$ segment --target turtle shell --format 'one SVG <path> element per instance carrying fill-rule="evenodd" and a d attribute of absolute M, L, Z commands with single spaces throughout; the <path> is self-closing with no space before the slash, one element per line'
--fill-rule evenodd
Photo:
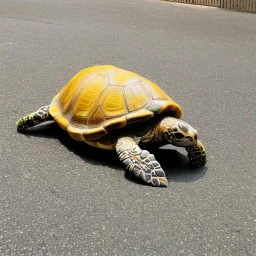
<path fill-rule="evenodd" d="M 181 113 L 181 107 L 176 103 L 154 83 L 143 77 L 135 73 L 110 65 L 104 65 L 102 66 L 95 66 L 84 69 L 74 76 L 69 82 L 53 99 L 49 109 L 51 115 L 59 125 L 69 133 L 71 137 L 76 140 L 88 142 L 96 142 L 103 138 L 106 134 L 116 130 L 121 129 L 130 124 L 147 120 L 159 114 L 163 114 L 175 117 L 180 119 Z"/>

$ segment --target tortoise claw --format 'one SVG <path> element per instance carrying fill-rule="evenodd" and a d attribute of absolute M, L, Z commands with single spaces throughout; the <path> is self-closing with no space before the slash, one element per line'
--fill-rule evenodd
<path fill-rule="evenodd" d="M 159 178 L 160 182 L 160 186 L 167 187 L 168 185 L 168 181 L 165 177 L 161 177 Z"/>
<path fill-rule="evenodd" d="M 152 177 L 151 182 L 153 186 L 163 187 L 167 187 L 168 185 L 168 180 L 164 177 Z"/>

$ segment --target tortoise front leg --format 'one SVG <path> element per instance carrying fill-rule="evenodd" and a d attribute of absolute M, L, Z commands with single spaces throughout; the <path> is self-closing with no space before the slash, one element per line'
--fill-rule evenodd
<path fill-rule="evenodd" d="M 188 156 L 190 163 L 191 166 L 194 167 L 202 167 L 206 164 L 207 160 L 207 156 L 205 148 L 202 143 L 198 140 L 196 145 L 188 147 L 186 147 L 187 153 L 188 151 Z"/>
<path fill-rule="evenodd" d="M 45 121 L 53 120 L 50 114 L 49 113 L 49 106 L 43 106 L 35 112 L 32 113 L 18 120 L 16 124 L 18 130 L 24 130 L 34 126 Z"/>
<path fill-rule="evenodd" d="M 162 186 L 166 187 L 168 184 L 165 174 L 160 165 L 155 159 L 154 155 L 151 154 L 147 151 L 140 148 L 132 137 L 122 137 L 118 139 L 116 146 L 116 150 L 120 159 L 126 166 L 127 170 L 134 173 L 138 177 L 144 181 L 151 184 L 155 186 Z"/>

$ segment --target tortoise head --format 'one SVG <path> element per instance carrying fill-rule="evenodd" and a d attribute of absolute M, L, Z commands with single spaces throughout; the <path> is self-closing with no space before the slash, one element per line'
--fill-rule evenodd
<path fill-rule="evenodd" d="M 170 117 L 167 117 L 163 119 L 161 123 L 164 130 L 164 136 L 165 138 L 169 143 L 179 147 L 187 147 L 195 145 L 197 142 L 197 131 L 190 125 L 182 120 Z"/>

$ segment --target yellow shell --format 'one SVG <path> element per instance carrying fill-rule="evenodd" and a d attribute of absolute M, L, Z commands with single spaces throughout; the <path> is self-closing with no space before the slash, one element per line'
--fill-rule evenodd
<path fill-rule="evenodd" d="M 103 148 L 107 148 L 112 146 L 109 140 L 104 140 L 104 136 L 115 130 L 120 129 L 132 123 L 143 121 L 151 118 L 155 115 L 164 113 L 167 115 L 180 118 L 181 114 L 181 107 L 176 103 L 154 83 L 146 79 L 135 73 L 110 65 L 103 65 L 101 66 L 95 66 L 84 69 L 74 76 L 69 82 L 53 99 L 49 109 L 51 115 L 59 125 L 69 133 L 74 140 L 84 141 L 91 145 Z"/>

